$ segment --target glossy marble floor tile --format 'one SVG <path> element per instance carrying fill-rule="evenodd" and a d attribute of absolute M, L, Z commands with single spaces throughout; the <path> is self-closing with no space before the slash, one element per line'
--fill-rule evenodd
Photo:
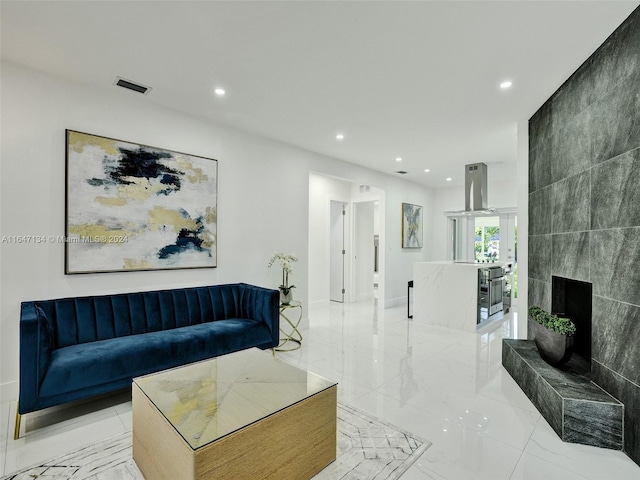
<path fill-rule="evenodd" d="M 519 460 L 510 480 L 526 480 L 536 478 L 547 480 L 584 480 L 584 477 L 572 471 L 554 464 L 532 455 L 524 453 Z M 616 478 L 607 476 L 603 478 Z"/>
<path fill-rule="evenodd" d="M 420 470 L 425 474 L 438 475 L 434 478 L 463 479 L 475 478 L 496 480 L 508 479 L 516 464 L 522 450 L 514 448 L 503 442 L 492 439 L 476 429 L 470 427 L 469 421 L 476 415 L 467 415 L 466 421 L 461 421 L 456 417 L 440 416 L 373 391 L 355 402 L 356 407 L 379 416 L 384 415 L 391 423 L 410 430 L 424 439 L 432 439 L 433 444 L 417 463 Z M 473 419 L 488 424 L 487 419 Z"/>
<path fill-rule="evenodd" d="M 4 471 L 8 473 L 27 467 L 40 460 L 45 460 L 98 441 L 113 435 L 128 431 L 113 407 L 78 416 L 73 419 L 63 419 L 58 423 L 52 424 L 30 431 L 18 440 L 11 440 L 7 447 Z"/>
<path fill-rule="evenodd" d="M 525 449 L 525 454 L 531 455 L 573 472 L 591 480 L 610 479 L 615 480 L 640 479 L 640 468 L 627 457 L 623 452 L 583 445 L 562 442 L 545 419 L 541 418 Z"/>
<path fill-rule="evenodd" d="M 454 387 L 439 382 L 423 383 L 413 382 L 409 388 L 401 383 L 393 381 L 382 386 L 376 391 L 412 406 L 451 421 L 458 425 L 521 449 L 525 447 L 539 419 L 539 413 L 532 409 L 523 409 L 462 388 Z"/>
<path fill-rule="evenodd" d="M 309 328 L 303 330 L 303 348 L 292 352 L 277 352 L 278 358 L 339 382 L 339 401 L 351 405 L 434 443 L 403 476 L 402 480 L 470 480 L 479 479 L 502 480 L 602 480 L 640 480 L 640 468 L 621 452 L 565 443 L 560 440 L 501 364 L 501 339 L 512 337 L 517 317 L 511 316 L 474 334 L 420 324 L 406 318 L 406 306 L 381 310 L 374 304 L 326 304 L 309 309 Z M 0 439 L 0 473 L 7 473 L 67 451 L 131 429 L 131 400 L 129 394 L 121 393 L 92 402 L 50 409 L 27 418 L 25 435 L 15 443 L 12 439 L 13 420 L 8 402 L 0 405 L 1 424 Z"/>
<path fill-rule="evenodd" d="M 13 441 L 13 431 L 16 402 L 7 402 L 9 425 L 8 431 L 3 433 L 8 440 L 2 451 L 3 457 L 1 472 L 6 474 L 29 466 L 39 461 L 43 461 L 75 449 L 101 440 L 108 437 L 131 429 L 130 420 L 126 423 L 122 418 L 130 408 L 130 393 L 123 391 L 91 401 L 77 402 L 44 410 L 23 416 L 21 438 Z"/>

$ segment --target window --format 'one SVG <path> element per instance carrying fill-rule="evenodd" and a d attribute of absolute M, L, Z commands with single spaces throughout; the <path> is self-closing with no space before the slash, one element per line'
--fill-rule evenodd
<path fill-rule="evenodd" d="M 475 244 L 474 251 L 476 261 L 481 263 L 498 261 L 500 257 L 500 216 L 484 217 L 475 217 L 475 236 L 474 240 Z"/>

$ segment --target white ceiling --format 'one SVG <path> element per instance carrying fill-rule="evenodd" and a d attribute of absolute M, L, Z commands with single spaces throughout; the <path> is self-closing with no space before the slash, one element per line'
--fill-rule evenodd
<path fill-rule="evenodd" d="M 462 183 L 464 164 L 482 161 L 489 164 L 489 179 L 514 178 L 516 169 L 516 122 L 528 119 L 640 3 L 636 1 L 467 1 L 43 1 L 1 1 L 1 58 L 98 88 L 112 89 L 116 75 L 154 88 L 144 100 L 391 174 L 400 169 L 410 172 L 404 178 L 436 188 Z M 501 90 L 498 84 L 507 79 L 514 81 L 511 90 Z M 228 92 L 222 99 L 211 92 L 219 85 Z M 345 135 L 344 141 L 336 141 L 338 131 Z M 121 95 L 139 95 L 121 89 Z"/>

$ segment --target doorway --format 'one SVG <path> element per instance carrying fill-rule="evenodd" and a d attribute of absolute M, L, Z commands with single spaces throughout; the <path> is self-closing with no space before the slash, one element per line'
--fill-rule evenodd
<path fill-rule="evenodd" d="M 376 202 L 372 201 L 354 203 L 353 223 L 354 227 L 353 277 L 354 281 L 354 300 L 357 302 L 364 302 L 372 300 L 375 298 L 374 290 L 377 285 L 377 256 L 379 252 L 379 235 L 376 235 L 374 218 L 375 212 Z"/>
<path fill-rule="evenodd" d="M 309 265 L 308 269 L 309 305 L 323 306 L 333 302 L 352 303 L 372 296 L 380 299 L 378 306 L 384 308 L 385 280 L 385 193 L 382 189 L 373 186 L 356 184 L 349 180 L 315 172 L 309 174 Z"/>

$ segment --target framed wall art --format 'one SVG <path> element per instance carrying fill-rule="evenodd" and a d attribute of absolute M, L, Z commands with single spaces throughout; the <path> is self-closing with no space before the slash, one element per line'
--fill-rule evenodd
<path fill-rule="evenodd" d="M 422 206 L 405 203 L 402 203 L 402 248 L 422 248 L 423 242 L 423 208 Z"/>
<path fill-rule="evenodd" d="M 194 268 L 212 268 L 217 266 L 217 160 L 177 152 L 70 130 L 66 130 L 66 189 L 65 274 Z"/>

